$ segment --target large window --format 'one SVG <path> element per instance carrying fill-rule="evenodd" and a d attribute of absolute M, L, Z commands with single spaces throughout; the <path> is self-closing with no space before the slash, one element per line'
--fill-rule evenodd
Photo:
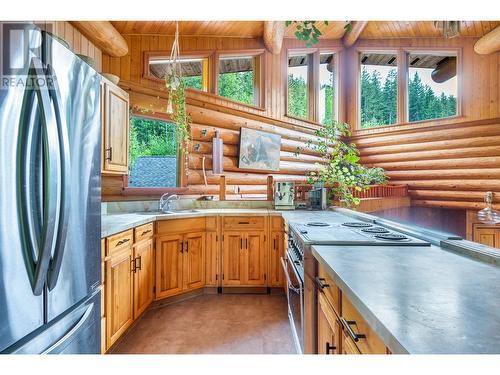
<path fill-rule="evenodd" d="M 133 116 L 130 120 L 130 155 L 129 178 L 128 187 L 153 188 L 178 187 L 178 148 L 175 124 L 159 120 Z"/>
<path fill-rule="evenodd" d="M 442 118 L 457 115 L 457 80 L 456 55 L 435 54 L 427 53 L 408 53 L 408 118 L 409 122 Z"/>
<path fill-rule="evenodd" d="M 223 97 L 250 105 L 259 105 L 259 88 L 260 84 L 259 79 L 260 73 L 258 68 L 260 56 L 239 56 L 235 57 L 225 56 L 219 59 L 219 70 L 217 86 L 218 95 Z"/>
<path fill-rule="evenodd" d="M 308 105 L 309 101 L 308 95 L 309 89 L 309 61 L 312 57 L 307 54 L 290 54 L 288 58 L 287 89 L 288 93 L 287 104 L 287 114 L 294 117 L 308 119 L 309 117 Z"/>
<path fill-rule="evenodd" d="M 337 89 L 336 74 L 337 68 L 335 54 L 331 53 L 320 53 L 319 76 L 319 122 L 323 124 L 330 123 L 338 119 L 337 115 L 338 111 L 337 104 L 337 99 L 338 93 Z"/>
<path fill-rule="evenodd" d="M 187 88 L 195 89 L 204 91 L 208 91 L 208 57 L 198 58 L 189 58 L 181 58 L 180 65 L 182 74 L 182 78 Z M 172 67 L 171 61 L 167 58 L 157 57 L 150 57 L 148 63 L 148 73 L 150 77 L 164 80 L 167 73 Z"/>
<path fill-rule="evenodd" d="M 397 122 L 398 83 L 397 58 L 395 53 L 373 52 L 360 54 L 361 69 L 360 70 L 360 118 L 361 128 L 369 128 L 379 126 L 394 124 Z"/>

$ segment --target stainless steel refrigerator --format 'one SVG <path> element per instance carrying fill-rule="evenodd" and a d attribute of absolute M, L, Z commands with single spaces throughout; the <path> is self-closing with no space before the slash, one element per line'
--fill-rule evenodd
<path fill-rule="evenodd" d="M 2 84 L 0 94 L 0 353 L 100 353 L 100 303 L 100 223 L 100 77 L 98 73 L 48 33 L 38 31 L 29 23 L 0 23 L 2 49 Z"/>

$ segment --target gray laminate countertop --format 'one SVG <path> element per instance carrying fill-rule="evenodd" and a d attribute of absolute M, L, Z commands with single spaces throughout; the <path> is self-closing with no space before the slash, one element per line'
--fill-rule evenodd
<path fill-rule="evenodd" d="M 424 247 L 372 246 L 313 246 L 312 251 L 317 260 L 324 267 L 346 296 L 393 353 L 423 353 L 430 354 L 453 353 L 459 354 L 500 353 L 500 267 L 445 250 L 437 246 Z"/>

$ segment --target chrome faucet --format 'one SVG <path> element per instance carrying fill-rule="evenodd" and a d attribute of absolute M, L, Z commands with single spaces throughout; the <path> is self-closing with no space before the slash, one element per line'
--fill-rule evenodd
<path fill-rule="evenodd" d="M 162 212 L 166 212 L 170 211 L 171 207 L 171 201 L 174 199 L 179 199 L 178 195 L 166 193 L 162 195 L 159 201 L 159 211 Z M 166 205 L 166 210 L 165 208 Z"/>

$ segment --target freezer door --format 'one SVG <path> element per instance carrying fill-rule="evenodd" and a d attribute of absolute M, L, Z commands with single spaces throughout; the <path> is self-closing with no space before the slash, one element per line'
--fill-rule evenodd
<path fill-rule="evenodd" d="M 100 284 L 100 228 L 101 224 L 100 159 L 100 77 L 94 70 L 57 41 L 46 35 L 44 42 L 44 62 L 47 68 L 48 76 L 53 79 L 51 98 L 58 125 L 60 142 L 61 172 L 60 178 L 56 182 L 61 188 L 60 194 L 59 219 L 57 240 L 48 271 L 47 318 L 49 322 L 92 293 Z"/>
<path fill-rule="evenodd" d="M 42 155 L 47 155 L 48 147 L 42 147 L 42 138 L 48 139 L 45 124 L 41 124 L 41 112 L 42 98 L 47 99 L 46 93 L 36 89 L 25 89 L 25 85 L 15 85 L 27 76 L 28 70 L 41 62 L 36 48 L 31 49 L 30 62 L 23 64 L 28 46 L 32 47 L 41 45 L 41 34 L 22 29 L 20 24 L 0 23 L 0 35 L 2 43 L 2 64 L 3 68 L 10 62 L 19 69 L 9 84 L 0 86 L 0 352 L 36 329 L 43 325 L 43 296 L 44 272 L 41 263 L 42 238 L 46 232 L 44 228 L 43 205 L 43 186 Z M 2 69 L 3 78 L 10 72 Z"/>
<path fill-rule="evenodd" d="M 43 329 L 36 332 L 20 342 L 7 353 L 16 354 L 100 354 L 100 310 L 101 292 L 99 289 L 92 295 L 49 324 L 42 327 Z"/>

